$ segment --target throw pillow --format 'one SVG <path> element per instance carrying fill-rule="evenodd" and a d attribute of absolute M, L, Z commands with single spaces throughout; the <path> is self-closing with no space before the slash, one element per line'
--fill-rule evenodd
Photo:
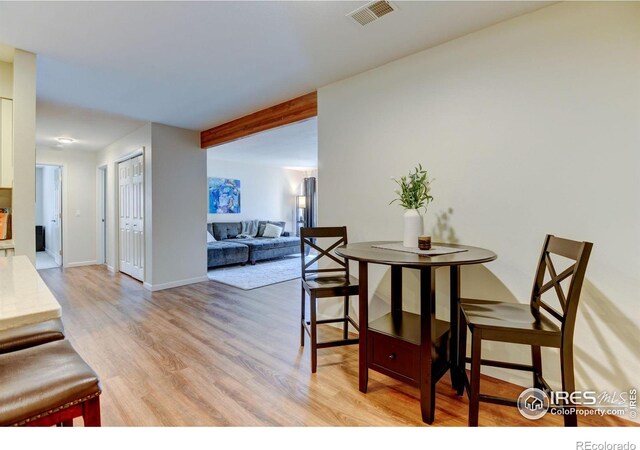
<path fill-rule="evenodd" d="M 212 231 L 210 231 L 211 233 L 217 241 L 221 241 L 227 239 L 227 228 L 225 223 L 212 223 L 211 225 Z"/>
<path fill-rule="evenodd" d="M 207 243 L 217 242 L 214 236 L 208 231 L 207 232 Z"/>
<path fill-rule="evenodd" d="M 284 230 L 286 227 L 286 222 L 282 221 L 269 221 L 266 223 L 270 223 L 280 227 Z"/>
<path fill-rule="evenodd" d="M 265 227 L 264 234 L 263 232 L 263 237 L 270 238 L 275 238 L 280 237 L 281 234 L 283 230 L 283 228 L 279 226 L 272 224 L 268 223 Z"/>
<path fill-rule="evenodd" d="M 266 224 L 271 224 L 279 226 L 284 230 L 286 226 L 286 222 L 282 221 L 259 221 L 259 225 L 258 230 L 256 237 L 263 237 L 264 230 L 266 226 Z"/>
<path fill-rule="evenodd" d="M 267 223 L 266 221 L 260 221 L 258 227 L 258 231 L 256 235 L 256 237 L 262 237 L 264 233 L 265 228 Z"/>

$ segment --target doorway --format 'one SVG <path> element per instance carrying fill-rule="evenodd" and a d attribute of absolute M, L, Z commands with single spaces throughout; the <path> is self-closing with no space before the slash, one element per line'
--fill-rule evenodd
<path fill-rule="evenodd" d="M 54 268 L 60 268 L 63 264 L 63 225 L 62 202 L 62 177 L 63 173 L 62 166 L 50 165 L 36 165 L 36 228 L 35 232 L 36 248 L 36 266 L 38 270 Z"/>

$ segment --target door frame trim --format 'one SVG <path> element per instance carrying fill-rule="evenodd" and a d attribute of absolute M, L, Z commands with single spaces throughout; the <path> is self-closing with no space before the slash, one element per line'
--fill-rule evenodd
<path fill-rule="evenodd" d="M 118 165 L 122 162 L 141 156 L 143 159 L 143 194 L 144 204 L 143 229 L 145 234 L 143 254 L 144 266 L 143 275 L 140 281 L 144 284 L 147 278 L 147 270 L 148 264 L 147 255 L 148 255 L 146 242 L 147 238 L 147 219 L 146 184 L 147 179 L 146 160 L 146 148 L 142 146 L 131 152 L 116 159 L 113 164 L 114 198 L 114 215 L 113 219 L 114 231 L 114 240 L 115 244 L 114 251 L 114 273 L 120 273 L 120 249 L 119 226 L 119 208 L 120 204 L 119 193 L 119 174 Z"/>
<path fill-rule="evenodd" d="M 97 193 L 96 216 L 97 247 L 96 250 L 97 260 L 98 264 L 107 264 L 107 251 L 106 247 L 107 239 L 108 209 L 107 195 L 108 193 L 108 164 L 104 164 L 96 168 L 96 185 Z M 104 218 L 104 223 L 102 222 L 102 218 Z"/>

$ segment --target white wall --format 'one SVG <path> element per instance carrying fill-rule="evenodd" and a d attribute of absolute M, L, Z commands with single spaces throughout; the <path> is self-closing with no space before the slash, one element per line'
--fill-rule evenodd
<path fill-rule="evenodd" d="M 9 99 L 13 99 L 13 67 L 12 63 L 0 61 L 0 97 Z"/>
<path fill-rule="evenodd" d="M 528 302 L 540 247 L 546 233 L 595 243 L 581 300 L 575 337 L 577 387 L 619 391 L 635 385 L 640 372 L 638 296 L 640 289 L 640 255 L 638 251 L 640 156 L 640 3 L 559 3 L 319 89 L 319 220 L 321 225 L 348 225 L 351 242 L 402 238 L 402 209 L 389 205 L 395 187 L 389 177 L 402 175 L 420 162 L 432 172 L 434 201 L 426 217 L 426 230 L 434 230 L 436 216 L 453 207 L 449 223 L 462 243 L 494 249 L 500 258 L 483 267 L 463 268 L 462 296 L 499 296 L 507 301 Z M 372 305 L 377 315 L 387 308 L 389 273 L 377 269 L 369 276 L 376 295 Z M 490 344 L 487 356 L 529 359 L 529 352 Z M 545 352 L 545 371 L 557 387 L 560 373 L 557 352 Z M 448 295 L 445 272 L 438 271 L 439 295 Z M 528 374 L 519 378 L 498 370 L 499 376 L 524 384 L 530 382 Z M 415 294 L 407 308 L 417 310 Z M 415 293 L 415 278 L 406 284 Z M 440 313 L 447 313 L 446 305 L 439 303 Z"/>
<path fill-rule="evenodd" d="M 64 267 L 70 267 L 93 264 L 97 264 L 96 233 L 96 154 L 82 150 L 64 149 L 58 150 L 45 147 L 38 147 L 36 154 L 36 163 L 41 164 L 62 166 L 63 261 Z M 49 235 L 49 223 L 44 223 L 47 242 L 51 242 Z M 44 183 L 44 194 L 51 189 L 52 184 Z M 43 220 L 47 222 L 47 215 L 43 213 Z"/>
<path fill-rule="evenodd" d="M 199 132 L 156 124 L 148 123 L 99 152 L 94 165 L 94 174 L 98 167 L 107 166 L 107 265 L 112 270 L 116 270 L 118 216 L 116 211 L 117 179 L 116 163 L 144 148 L 145 180 L 145 263 L 144 286 L 153 291 L 197 282 L 206 281 L 206 236 L 203 230 L 206 217 L 206 152 L 199 148 Z M 94 209 L 99 204 L 94 196 Z M 97 218 L 92 228 L 96 229 Z"/>
<path fill-rule="evenodd" d="M 241 214 L 208 214 L 208 222 L 231 222 L 254 219 L 269 220 L 283 220 L 287 222 L 286 231 L 295 234 L 295 196 L 301 194 L 301 186 L 305 177 L 305 172 L 250 163 L 243 163 L 221 160 L 211 157 L 207 158 L 207 177 L 240 179 L 241 183 Z"/>
<path fill-rule="evenodd" d="M 22 50 L 15 50 L 13 66 L 14 70 L 13 87 L 14 137 L 14 168 L 12 230 L 16 255 L 27 255 L 35 265 L 35 148 L 36 104 L 36 55 Z"/>
<path fill-rule="evenodd" d="M 152 290 L 157 290 L 207 280 L 206 239 L 205 227 L 207 196 L 206 173 L 206 151 L 200 148 L 200 136 L 199 132 L 153 123 L 152 127 L 153 169 L 153 223 L 152 227 L 153 239 L 152 272 L 150 278 L 145 278 L 145 286 Z"/>

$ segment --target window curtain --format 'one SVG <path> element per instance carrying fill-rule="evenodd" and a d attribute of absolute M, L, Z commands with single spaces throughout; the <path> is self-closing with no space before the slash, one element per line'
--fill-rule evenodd
<path fill-rule="evenodd" d="M 304 217 L 305 227 L 315 227 L 317 223 L 316 210 L 316 178 L 314 177 L 304 178 L 304 194 L 306 202 L 306 207 L 304 211 Z"/>

